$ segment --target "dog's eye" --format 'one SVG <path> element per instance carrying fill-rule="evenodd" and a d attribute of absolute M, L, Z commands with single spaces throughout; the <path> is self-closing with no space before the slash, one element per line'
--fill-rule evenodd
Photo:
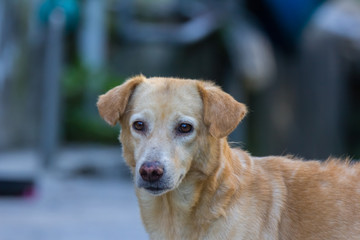
<path fill-rule="evenodd" d="M 190 133 L 193 129 L 192 125 L 191 125 L 187 123 L 181 123 L 178 127 L 177 129 L 179 133 Z"/>
<path fill-rule="evenodd" d="M 145 129 L 145 123 L 141 121 L 135 121 L 133 124 L 133 128 L 138 131 L 144 131 Z"/>

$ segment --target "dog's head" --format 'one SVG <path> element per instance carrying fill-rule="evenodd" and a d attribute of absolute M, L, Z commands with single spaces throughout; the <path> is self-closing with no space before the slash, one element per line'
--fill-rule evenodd
<path fill-rule="evenodd" d="M 246 107 L 211 83 L 194 80 L 185 80 L 170 78 L 146 78 L 141 75 L 128 80 L 123 84 L 110 90 L 99 98 L 97 105 L 101 116 L 109 125 L 114 125 L 119 121 L 122 127 L 120 137 L 123 147 L 123 152 L 126 162 L 132 169 L 137 187 L 142 188 L 155 195 L 159 195 L 176 188 L 181 182 L 194 163 L 210 153 L 209 141 L 214 141 L 225 137 L 235 128 L 246 113 Z"/>

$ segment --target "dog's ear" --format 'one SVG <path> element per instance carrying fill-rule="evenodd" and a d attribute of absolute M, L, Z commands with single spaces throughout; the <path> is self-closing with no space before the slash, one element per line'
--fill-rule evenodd
<path fill-rule="evenodd" d="M 99 96 L 97 104 L 98 110 L 101 117 L 110 125 L 115 126 L 118 121 L 124 113 L 128 102 L 130 97 L 136 86 L 142 82 L 146 79 L 143 75 L 139 75 L 128 80 L 125 83 L 110 90 L 104 94 Z"/>
<path fill-rule="evenodd" d="M 198 82 L 198 88 L 203 101 L 204 111 L 204 120 L 205 124 L 209 127 L 209 131 L 212 136 L 218 138 L 222 138 L 228 136 L 232 132 L 247 113 L 247 109 L 245 105 L 236 101 L 233 97 L 228 94 L 224 92 L 218 87 L 211 83 L 205 82 Z"/>

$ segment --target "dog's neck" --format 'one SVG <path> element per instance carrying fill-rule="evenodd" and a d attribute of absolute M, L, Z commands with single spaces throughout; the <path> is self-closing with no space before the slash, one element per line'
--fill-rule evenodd
<path fill-rule="evenodd" d="M 168 231 L 155 236 L 165 235 L 173 239 L 177 239 L 173 236 L 182 236 L 186 239 L 194 238 L 194 232 L 201 234 L 199 230 L 206 231 L 213 221 L 226 215 L 228 206 L 232 200 L 234 194 L 239 194 L 242 182 L 244 167 L 251 165 L 251 161 L 247 154 L 240 150 L 235 150 L 230 148 L 225 138 L 223 139 L 218 139 L 217 146 L 221 146 L 216 154 L 207 154 L 213 158 L 203 159 L 207 165 L 212 165 L 212 168 L 207 172 L 200 172 L 195 166 L 189 172 L 177 189 L 160 196 L 151 196 L 139 189 L 137 192 L 143 218 L 154 218 L 143 222 L 150 223 L 146 227 L 149 233 L 163 229 Z M 196 218 L 199 226 L 188 226 L 189 218 Z M 158 224 L 167 225 L 167 227 L 161 227 L 160 229 Z M 188 238 L 186 237 L 188 232 Z"/>

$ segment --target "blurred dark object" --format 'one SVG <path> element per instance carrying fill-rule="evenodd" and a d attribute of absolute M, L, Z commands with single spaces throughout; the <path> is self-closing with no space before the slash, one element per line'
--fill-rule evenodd
<path fill-rule="evenodd" d="M 33 196 L 35 189 L 34 179 L 11 179 L 1 178 L 0 176 L 0 197 L 29 197 Z"/>
<path fill-rule="evenodd" d="M 16 150 L 12 151 L 4 151 L 0 152 L 0 196 L 8 196 L 31 197 L 34 193 L 36 185 L 36 180 L 39 172 L 39 168 L 40 164 L 38 154 L 35 153 L 35 151 L 27 150 Z"/>
<path fill-rule="evenodd" d="M 330 1 L 323 4 L 315 13 L 304 31 L 296 54 L 289 55 L 277 50 L 276 58 L 278 69 L 277 78 L 267 90 L 261 93 L 252 93 L 251 101 L 255 110 L 250 117 L 251 127 L 251 145 L 256 147 L 254 153 L 262 155 L 275 154 L 293 154 L 310 159 L 326 159 L 330 155 L 340 157 L 348 156 L 358 158 L 360 142 L 359 135 L 355 136 L 359 128 L 358 115 L 360 102 L 358 96 L 360 46 L 360 8 L 359 1 Z"/>
<path fill-rule="evenodd" d="M 268 35 L 275 45 L 280 49 L 286 52 L 292 52 L 296 49 L 301 40 L 302 31 L 305 29 L 313 14 L 317 9 L 325 0 L 252 0 L 246 0 L 246 6 L 257 18 Z"/>
<path fill-rule="evenodd" d="M 127 0 L 119 1 L 118 15 L 118 29 L 120 34 L 123 39 L 131 42 L 154 43 L 181 44 L 188 44 L 197 42 L 207 37 L 216 30 L 223 26 L 225 20 L 229 19 L 231 11 L 233 6 L 232 1 L 226 0 L 221 2 L 212 0 L 208 1 L 170 1 L 157 3 L 155 2 L 149 2 L 146 5 L 144 1 L 141 5 L 136 6 L 137 1 Z M 162 10 L 159 15 L 159 8 Z"/>
<path fill-rule="evenodd" d="M 300 152 L 309 157 L 318 157 L 325 158 L 330 153 L 336 156 L 343 156 L 344 152 L 354 157 L 359 158 L 353 147 L 360 144 L 359 134 L 356 142 L 348 136 L 358 130 L 358 124 L 351 122 L 358 114 L 360 101 L 357 97 L 360 92 L 355 92 L 359 79 L 355 82 L 354 77 L 359 77 L 360 41 L 360 1 L 345 0 L 343 1 L 329 1 L 322 5 L 314 16 L 304 38 L 300 56 L 300 78 L 296 86 L 298 99 L 296 112 L 298 117 L 302 117 L 298 124 L 299 139 L 297 144 Z"/>

